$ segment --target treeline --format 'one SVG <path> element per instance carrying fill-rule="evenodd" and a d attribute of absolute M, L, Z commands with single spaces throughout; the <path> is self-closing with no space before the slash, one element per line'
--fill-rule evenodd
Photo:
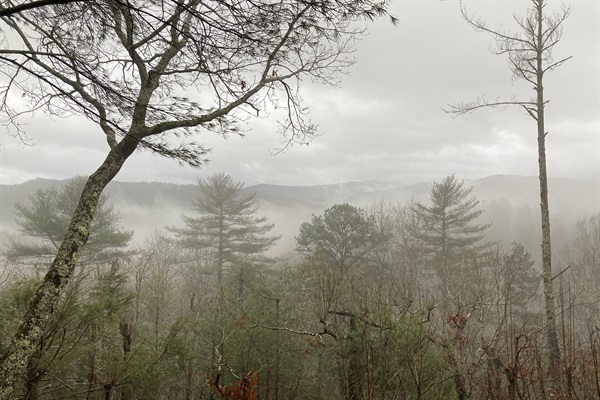
<path fill-rule="evenodd" d="M 105 196 L 99 204 L 87 244 L 71 280 L 13 394 L 17 399 L 247 399 L 588 399 L 600 397 L 600 369 L 597 316 L 600 282 L 600 214 L 576 222 L 577 239 L 563 255 L 566 267 L 555 273 L 556 316 L 562 354 L 559 382 L 548 371 L 549 354 L 546 338 L 539 269 L 524 246 L 516 242 L 505 248 L 489 240 L 490 225 L 480 222 L 483 211 L 468 187 L 452 175 L 434 183 L 428 202 L 396 205 L 379 202 L 363 209 L 347 204 L 336 204 L 299 226 L 294 259 L 273 259 L 267 253 L 279 238 L 271 233 L 273 226 L 260 212 L 253 196 L 242 192 L 243 184 L 222 173 L 199 181 L 198 195 L 187 215 L 157 233 L 142 247 L 129 246 L 133 233 L 120 225 L 118 216 Z M 4 267 L 0 275 L 0 353 L 4 353 L 67 228 L 85 181 L 77 178 L 62 188 L 37 191 L 26 203 L 15 205 L 22 237 L 11 239 L 3 248 Z"/>

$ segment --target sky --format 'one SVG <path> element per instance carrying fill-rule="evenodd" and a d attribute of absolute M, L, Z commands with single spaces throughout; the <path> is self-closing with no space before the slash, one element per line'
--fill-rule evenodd
<path fill-rule="evenodd" d="M 489 52 L 495 43 L 491 35 L 475 31 L 462 19 L 458 1 L 409 1 L 393 0 L 389 11 L 401 21 L 396 28 L 383 19 L 369 25 L 369 35 L 357 44 L 355 62 L 337 88 L 304 82 L 303 98 L 311 110 L 310 119 L 319 125 L 320 134 L 306 146 L 294 146 L 279 155 L 270 155 L 281 143 L 275 118 L 255 119 L 248 124 L 245 138 L 234 136 L 227 139 L 211 134 L 196 138 L 211 148 L 210 163 L 199 171 L 145 152 L 138 152 L 129 159 L 115 180 L 192 183 L 213 173 L 222 171 L 249 185 L 261 183 L 289 185 L 311 185 L 373 180 L 407 184 L 437 180 L 451 173 L 468 180 L 499 174 L 537 176 L 536 122 L 520 108 L 488 109 L 454 118 L 441 110 L 448 105 L 476 99 L 483 95 L 489 98 L 529 100 L 534 94 L 531 85 L 513 81 L 506 57 Z M 600 183 L 600 0 L 564 2 L 573 12 L 564 24 L 563 38 L 553 51 L 556 58 L 573 57 L 545 78 L 545 95 L 550 101 L 546 109 L 548 173 L 550 177 L 593 179 Z M 26 121 L 28 134 L 37 144 L 26 147 L 0 126 L 0 183 L 16 184 L 37 178 L 65 179 L 77 175 L 89 175 L 102 163 L 107 151 L 106 141 L 97 127 L 81 118 L 51 118 L 41 113 Z M 491 28 L 516 29 L 512 13 L 523 14 L 530 1 L 464 1 L 470 12 L 486 20 Z M 563 2 L 550 2 L 549 7 L 560 8 Z"/>

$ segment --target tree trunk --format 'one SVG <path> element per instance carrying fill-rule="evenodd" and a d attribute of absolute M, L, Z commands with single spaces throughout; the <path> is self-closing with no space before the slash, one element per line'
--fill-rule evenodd
<path fill-rule="evenodd" d="M 541 224 L 542 232 L 542 255 L 543 277 L 546 324 L 546 333 L 550 353 L 549 368 L 549 374 L 555 386 L 560 387 L 560 361 L 561 357 L 555 322 L 555 310 L 551 253 L 550 220 L 549 213 L 545 142 L 545 128 L 544 111 L 545 107 L 543 81 L 544 69 L 543 64 L 544 50 L 543 19 L 543 0 L 536 3 L 537 15 L 537 37 L 536 76 L 537 80 L 535 89 L 537 93 L 537 128 L 538 156 L 540 191 Z"/>
<path fill-rule="evenodd" d="M 193 387 L 194 367 L 193 362 L 190 360 L 188 361 L 186 378 L 185 395 L 185 400 L 192 400 L 194 396 L 193 391 Z"/>
<path fill-rule="evenodd" d="M 23 321 L 6 352 L 0 358 L 0 400 L 10 400 L 15 385 L 22 375 L 40 340 L 48 321 L 52 315 L 67 284 L 73 273 L 75 265 L 79 258 L 81 251 L 88 240 L 90 227 L 99 198 L 103 190 L 119 171 L 128 157 L 133 153 L 140 141 L 129 133 L 122 141 L 112 148 L 102 165 L 89 177 L 83 190 L 80 200 L 67 231 L 56 256 L 35 295 L 24 317 Z"/>
<path fill-rule="evenodd" d="M 128 358 L 131 351 L 131 347 L 133 336 L 133 325 L 124 321 L 120 322 L 120 332 L 122 336 L 123 350 L 123 363 L 125 369 L 128 362 Z M 124 382 L 121 388 L 121 400 L 129 400 L 133 397 L 132 394 L 132 387 L 130 383 Z"/>
<path fill-rule="evenodd" d="M 27 374 L 26 389 L 26 394 L 25 396 L 26 400 L 38 400 L 38 387 L 39 381 L 42 376 L 37 370 L 29 370 Z"/>
<path fill-rule="evenodd" d="M 359 357 L 360 357 L 360 344 L 358 336 L 358 332 L 356 318 L 352 316 L 350 319 L 350 332 L 348 338 L 350 352 L 349 356 L 348 377 L 348 400 L 359 400 L 362 398 L 360 386 L 361 386 L 361 369 Z"/>
<path fill-rule="evenodd" d="M 105 384 L 103 388 L 104 390 L 104 400 L 110 400 L 112 388 L 112 385 L 110 384 Z"/>
<path fill-rule="evenodd" d="M 458 359 L 452 348 L 448 348 L 449 353 L 448 356 L 447 361 L 454 373 L 453 375 L 453 379 L 457 397 L 458 400 L 466 400 L 468 397 L 466 388 L 463 376 L 460 370 L 459 365 Z"/>
<path fill-rule="evenodd" d="M 25 377 L 26 381 L 26 387 L 25 400 L 38 400 L 39 383 L 43 376 L 44 376 L 44 372 L 39 370 L 39 365 L 44 345 L 43 347 L 43 341 L 32 355 L 28 361 L 26 371 Z"/>
<path fill-rule="evenodd" d="M 275 400 L 279 399 L 280 372 L 281 369 L 280 352 L 281 345 L 278 339 L 278 347 L 275 358 L 275 370 L 274 393 L 274 398 Z M 280 299 L 276 297 L 276 326 L 280 326 Z M 268 400 L 268 396 L 267 399 Z"/>

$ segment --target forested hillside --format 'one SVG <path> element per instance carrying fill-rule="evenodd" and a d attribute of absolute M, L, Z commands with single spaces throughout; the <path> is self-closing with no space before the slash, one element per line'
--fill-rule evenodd
<path fill-rule="evenodd" d="M 525 398 L 536 398 L 540 385 L 551 383 L 540 366 L 546 356 L 540 329 L 543 325 L 539 262 L 532 253 L 540 243 L 539 218 L 528 202 L 536 195 L 533 178 L 495 176 L 468 183 L 451 176 L 436 182 L 405 186 L 371 182 L 312 187 L 253 186 L 248 188 L 223 173 L 186 186 L 157 183 L 112 183 L 98 211 L 86 251 L 51 323 L 17 390 L 25 398 L 108 398 L 112 399 L 173 398 L 275 399 L 362 398 L 368 394 L 393 398 L 460 399 L 462 391 L 477 399 L 507 390 Z M 570 189 L 565 198 L 578 198 L 552 217 L 558 229 L 557 248 L 560 320 L 566 331 L 561 341 L 573 366 L 568 390 L 593 396 L 593 376 L 586 372 L 600 369 L 588 346 L 596 346 L 593 305 L 600 285 L 596 272 L 600 247 L 600 215 L 592 213 L 594 193 L 585 192 L 589 182 L 558 180 L 552 184 Z M 53 255 L 83 180 L 66 182 L 37 181 L 3 188 L 3 202 L 18 200 L 11 214 L 18 231 L 3 241 L 3 266 L 0 283 L 3 347 Z M 132 240 L 143 229 L 143 240 Z"/>
<path fill-rule="evenodd" d="M 433 182 L 424 182 L 408 185 L 375 181 L 313 186 L 290 186 L 261 184 L 244 188 L 246 193 L 255 193 L 261 214 L 266 215 L 275 224 L 274 231 L 283 236 L 274 251 L 279 255 L 289 252 L 294 246 L 293 238 L 297 235 L 299 225 L 311 216 L 335 204 L 346 202 L 353 205 L 364 207 L 383 200 L 391 205 L 403 205 L 412 200 L 425 200 Z M 529 251 L 536 253 L 539 248 L 539 243 L 533 234 L 539 227 L 539 213 L 536 207 L 538 196 L 537 177 L 503 176 L 488 177 L 466 182 L 473 187 L 473 193 L 481 202 L 485 213 L 481 218 L 493 224 L 488 234 L 491 240 L 499 240 L 506 244 L 516 240 L 526 244 Z M 196 184 L 182 185 L 154 182 L 117 182 L 110 183 L 107 190 L 111 203 L 119 214 L 122 224 L 134 230 L 133 242 L 141 244 L 152 235 L 154 231 L 176 223 L 198 195 L 199 190 Z M 550 184 L 553 191 L 552 204 L 552 214 L 560 228 L 556 232 L 560 238 L 572 238 L 574 222 L 586 215 L 590 215 L 599 209 L 599 198 L 598 183 L 590 180 L 551 179 Z M 36 190 L 63 186 L 64 181 L 38 179 L 18 185 L 0 185 L 2 200 L 0 207 L 0 225 L 4 235 L 16 232 L 14 203 L 25 202 Z"/>

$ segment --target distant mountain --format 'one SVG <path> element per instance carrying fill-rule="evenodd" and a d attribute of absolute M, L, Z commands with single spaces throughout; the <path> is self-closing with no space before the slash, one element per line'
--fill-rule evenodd
<path fill-rule="evenodd" d="M 427 201 L 433 182 L 407 185 L 375 181 L 312 186 L 288 186 L 263 184 L 247 187 L 246 191 L 255 193 L 260 207 L 259 213 L 268 216 L 276 227 L 276 233 L 283 235 L 279 248 L 281 252 L 292 249 L 299 225 L 332 205 L 345 202 L 362 207 L 380 200 L 393 204 L 406 204 L 409 200 Z M 198 193 L 197 185 L 183 185 L 155 182 L 113 182 L 106 188 L 111 202 L 120 213 L 122 224 L 135 230 L 135 242 L 141 243 L 157 229 L 181 224 L 181 215 L 190 213 L 189 206 Z M 473 187 L 473 193 L 481 202 L 483 208 L 488 209 L 490 218 L 495 220 L 506 219 L 502 216 L 517 210 L 527 213 L 535 225 L 539 201 L 538 178 L 534 177 L 496 175 L 464 183 Z M 600 211 L 600 203 L 598 182 L 587 180 L 551 179 L 549 183 L 551 213 L 566 216 L 571 220 Z M 15 232 L 15 215 L 13 205 L 17 202 L 27 203 L 29 196 L 39 189 L 62 186 L 66 181 L 37 179 L 18 185 L 0 185 L 0 231 L 4 235 Z M 503 233 L 497 232 L 498 237 L 515 235 L 510 232 Z M 506 225 L 507 221 L 498 221 L 500 226 Z"/>

